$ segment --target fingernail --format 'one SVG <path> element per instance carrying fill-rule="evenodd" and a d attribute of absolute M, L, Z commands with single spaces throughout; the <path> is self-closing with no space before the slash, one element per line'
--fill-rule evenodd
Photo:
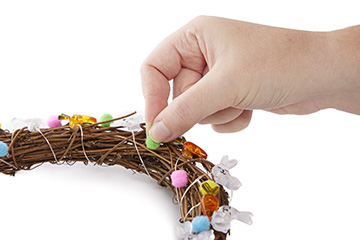
<path fill-rule="evenodd" d="M 171 137 L 171 131 L 166 127 L 162 121 L 155 123 L 151 128 L 149 132 L 149 134 L 152 140 L 159 143 L 162 142 L 163 142 Z"/>

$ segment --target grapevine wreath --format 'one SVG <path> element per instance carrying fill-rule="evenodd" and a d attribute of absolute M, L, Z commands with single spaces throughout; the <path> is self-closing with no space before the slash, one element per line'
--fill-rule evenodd
<path fill-rule="evenodd" d="M 230 232 L 230 222 L 236 219 L 248 224 L 252 223 L 250 212 L 240 212 L 233 207 L 229 206 L 229 195 L 225 189 L 232 191 L 237 189 L 242 185 L 236 177 L 231 176 L 229 170 L 237 164 L 237 160 L 224 156 L 220 164 L 216 165 L 207 160 L 207 153 L 194 143 L 187 141 L 183 136 L 169 143 L 156 143 L 146 136 L 146 129 L 140 116 L 134 112 L 125 116 L 114 119 L 110 114 L 104 114 L 99 121 L 92 117 L 80 115 L 68 116 L 63 114 L 59 116 L 52 116 L 47 120 L 48 126 L 44 127 L 42 120 L 38 119 L 19 120 L 14 118 L 17 128 L 10 130 L 2 129 L 0 124 L 0 171 L 5 174 L 12 175 L 21 170 L 31 170 L 45 163 L 73 165 L 77 162 L 82 162 L 86 165 L 90 163 L 95 165 L 106 166 L 120 165 L 135 172 L 146 174 L 153 179 L 161 186 L 170 189 L 174 195 L 175 203 L 179 205 L 181 216 L 176 232 L 178 239 L 219 240 L 226 239 Z M 68 124 L 62 124 L 68 120 Z"/>

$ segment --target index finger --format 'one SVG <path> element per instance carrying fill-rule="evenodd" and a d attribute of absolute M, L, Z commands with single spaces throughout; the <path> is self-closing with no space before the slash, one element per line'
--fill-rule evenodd
<path fill-rule="evenodd" d="M 194 72 L 188 80 L 193 82 L 195 77 L 198 81 L 199 75 L 203 75 L 204 69 L 206 68 L 207 62 L 204 56 L 203 51 L 204 44 L 200 44 L 199 39 L 199 27 L 196 20 L 194 19 L 164 40 L 159 44 L 142 64 L 141 71 L 143 93 L 145 100 L 145 120 L 149 130 L 157 115 L 168 106 L 168 100 L 170 93 L 170 88 L 169 81 L 175 78 L 184 68 Z M 184 83 L 180 83 L 182 86 Z"/>
<path fill-rule="evenodd" d="M 154 119 L 168 104 L 168 100 L 170 93 L 170 89 L 169 80 L 173 79 L 178 74 L 181 69 L 181 57 L 178 51 L 177 51 L 173 40 L 174 36 L 172 35 L 159 44 L 148 57 L 141 66 L 141 73 L 143 94 L 145 99 L 145 120 L 149 127 L 150 127 Z"/>

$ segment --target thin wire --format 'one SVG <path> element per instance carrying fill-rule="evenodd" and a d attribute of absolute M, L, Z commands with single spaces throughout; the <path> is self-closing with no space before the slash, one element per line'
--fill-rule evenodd
<path fill-rule="evenodd" d="M 180 155 L 176 161 L 174 169 L 175 172 L 177 167 L 177 166 L 179 159 L 180 161 L 181 156 Z"/>
<path fill-rule="evenodd" d="M 84 140 L 82 128 L 80 124 L 77 124 L 77 126 L 79 126 L 81 134 L 81 142 L 83 151 L 85 158 L 89 161 L 87 162 L 91 162 L 86 153 L 84 145 Z"/>
<path fill-rule="evenodd" d="M 43 133 L 38 129 L 37 130 L 43 137 L 47 143 L 52 153 L 56 163 L 59 163 L 57 159 L 56 155 L 50 143 Z"/>
<path fill-rule="evenodd" d="M 29 170 L 32 170 L 36 168 L 41 166 L 41 164 L 42 166 L 44 162 L 39 163 L 38 165 L 34 165 L 30 166 Z"/>
<path fill-rule="evenodd" d="M 191 208 L 190 209 L 187 213 L 183 219 L 184 222 L 185 220 L 192 210 L 200 206 L 201 204 L 201 202 L 199 202 L 199 203 Z"/>
<path fill-rule="evenodd" d="M 231 196 L 229 202 L 229 206 L 230 206 L 233 199 L 233 190 L 231 190 Z"/>
<path fill-rule="evenodd" d="M 151 175 L 150 175 L 148 170 L 141 156 L 136 143 L 134 131 L 130 131 L 132 132 L 133 142 L 135 147 L 140 160 L 147 174 L 150 178 L 152 178 Z"/>
<path fill-rule="evenodd" d="M 182 156 L 179 156 L 176 161 L 175 163 L 174 170 L 175 172 L 177 169 L 177 165 L 181 157 Z M 179 199 L 179 195 L 178 188 L 175 188 L 176 192 L 176 196 L 178 202 Z"/>
<path fill-rule="evenodd" d="M 179 195 L 178 188 L 175 188 L 176 194 L 176 200 L 178 204 L 179 202 Z"/>
<path fill-rule="evenodd" d="M 181 199 L 180 204 L 181 204 L 183 200 L 186 195 L 186 194 L 193 185 L 197 183 L 196 182 L 206 175 L 207 174 L 204 174 L 199 177 L 188 186 L 183 195 Z"/>
<path fill-rule="evenodd" d="M 0 158 L 0 161 L 16 169 L 16 170 L 19 169 L 15 166 L 11 164 Z"/>

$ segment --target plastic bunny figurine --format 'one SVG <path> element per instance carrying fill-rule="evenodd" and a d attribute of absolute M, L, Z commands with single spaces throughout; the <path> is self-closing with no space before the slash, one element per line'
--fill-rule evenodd
<path fill-rule="evenodd" d="M 36 118 L 32 119 L 29 119 L 25 120 L 26 126 L 27 126 L 29 131 L 31 132 L 35 132 L 39 131 L 40 128 L 45 127 L 46 127 L 46 122 L 41 119 Z"/>
<path fill-rule="evenodd" d="M 215 211 L 212 217 L 211 226 L 212 224 L 213 229 L 220 232 L 227 233 L 231 226 L 231 221 L 235 219 L 250 225 L 252 224 L 252 219 L 253 214 L 249 212 L 241 212 L 234 208 L 229 206 L 224 205 L 220 207 L 217 211 Z"/>
<path fill-rule="evenodd" d="M 8 129 L 12 132 L 13 132 L 18 129 L 20 129 L 24 127 L 27 127 L 30 132 L 36 132 L 41 128 L 45 128 L 47 127 L 46 122 L 41 119 L 37 118 L 22 120 L 24 119 L 13 118 L 9 124 L 8 125 Z"/>
<path fill-rule="evenodd" d="M 215 237 L 213 231 L 214 230 L 204 231 L 198 234 L 193 234 L 192 231 L 192 225 L 190 221 L 186 221 L 186 222 L 177 226 L 176 231 L 177 239 L 180 240 L 213 240 Z"/>
<path fill-rule="evenodd" d="M 220 164 L 216 165 L 212 170 L 212 173 L 216 182 L 231 190 L 236 190 L 240 188 L 241 186 L 241 182 L 235 177 L 231 176 L 229 170 L 237 165 L 237 161 L 238 160 L 234 159 L 229 160 L 229 157 L 226 155 L 222 157 Z"/>
<path fill-rule="evenodd" d="M 137 132 L 137 131 L 141 130 L 140 124 L 145 121 L 143 115 L 139 114 L 137 114 L 135 115 L 124 119 L 118 124 L 115 123 L 111 125 L 113 126 L 117 126 L 118 125 L 126 127 L 129 131 Z"/>

